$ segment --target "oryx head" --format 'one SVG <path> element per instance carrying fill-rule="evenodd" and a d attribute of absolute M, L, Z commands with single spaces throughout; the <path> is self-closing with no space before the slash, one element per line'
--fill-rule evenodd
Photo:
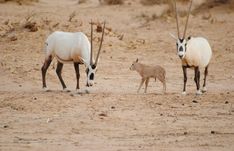
<path fill-rule="evenodd" d="M 186 33 L 187 28 L 188 24 L 189 16 L 191 11 L 192 1 L 194 0 L 191 0 L 188 13 L 187 16 L 187 18 L 184 31 L 182 39 L 180 36 L 179 27 L 178 18 L 178 14 L 176 5 L 176 1 L 174 0 L 174 4 L 176 17 L 177 29 L 178 38 L 177 39 L 174 35 L 173 38 L 174 38 L 178 41 L 176 42 L 177 50 L 177 55 L 181 58 L 179 59 L 183 59 L 185 57 L 186 53 L 187 46 Z"/>
<path fill-rule="evenodd" d="M 87 67 L 86 70 L 87 78 L 87 82 L 86 86 L 92 86 L 94 83 L 94 79 L 97 68 L 97 65 L 101 49 L 104 36 L 105 26 L 105 21 L 102 29 L 102 35 L 100 43 L 99 48 L 96 59 L 95 58 L 95 62 L 93 62 L 93 24 L 91 21 L 91 41 L 90 56 L 90 63 Z"/>

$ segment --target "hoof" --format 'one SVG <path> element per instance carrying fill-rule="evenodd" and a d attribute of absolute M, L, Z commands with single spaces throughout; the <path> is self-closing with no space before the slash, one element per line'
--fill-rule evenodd
<path fill-rule="evenodd" d="M 84 92 L 83 93 L 81 89 L 76 89 L 76 94 L 82 95 Z"/>
<path fill-rule="evenodd" d="M 207 88 L 205 87 L 203 87 L 202 90 L 203 93 L 207 91 Z"/>
<path fill-rule="evenodd" d="M 196 93 L 196 95 L 201 95 L 202 93 L 199 89 Z"/>
<path fill-rule="evenodd" d="M 49 88 L 45 87 L 43 87 L 43 91 L 45 92 L 49 92 L 50 91 Z"/>
<path fill-rule="evenodd" d="M 79 93 L 77 94 L 82 93 L 80 89 L 76 89 L 76 93 Z"/>
<path fill-rule="evenodd" d="M 86 89 L 85 92 L 87 94 L 89 94 L 91 92 Z"/>
<path fill-rule="evenodd" d="M 84 90 L 78 89 L 76 91 L 77 94 L 88 94 L 91 93 L 87 90 Z"/>
<path fill-rule="evenodd" d="M 186 91 L 183 91 L 182 94 L 183 95 L 185 96 L 186 95 Z"/>
<path fill-rule="evenodd" d="M 61 91 L 66 92 L 72 92 L 66 88 L 65 88 Z"/>

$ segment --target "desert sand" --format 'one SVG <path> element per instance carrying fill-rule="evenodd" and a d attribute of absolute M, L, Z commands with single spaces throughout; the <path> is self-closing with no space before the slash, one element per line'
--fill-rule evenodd
<path fill-rule="evenodd" d="M 234 29 L 234 11 L 226 5 L 221 5 L 192 14 L 189 21 L 188 35 L 207 37 L 213 49 L 213 56 L 210 64 L 207 84 L 208 92 L 200 96 L 195 96 L 194 70 L 188 70 L 187 96 L 181 95 L 183 84 L 183 77 L 180 60 L 176 54 L 175 40 L 168 33 L 176 33 L 175 18 L 168 16 L 157 17 L 164 11 L 165 6 L 143 6 L 133 1 L 120 5 L 101 5 L 95 0 L 90 0 L 82 4 L 77 4 L 77 0 L 41 0 L 37 3 L 19 5 L 11 2 L 0 4 L 0 136 L 0 151 L 43 151 L 47 150 L 62 151 L 131 151 L 141 150 L 146 151 L 234 151 L 234 145 Z M 41 67 L 44 61 L 44 42 L 48 35 L 54 31 L 58 30 L 75 32 L 81 31 L 90 36 L 90 20 L 97 22 L 107 21 L 107 27 L 95 81 L 95 85 L 89 89 L 89 94 L 75 94 L 76 81 L 75 72 L 72 64 L 65 64 L 63 71 L 64 80 L 71 92 L 64 92 L 55 72 L 56 60 L 53 61 L 47 73 L 47 84 L 51 91 L 47 92 L 42 91 L 41 72 Z M 137 57 L 143 63 L 151 65 L 162 65 L 167 71 L 167 94 L 162 94 L 162 85 L 158 80 L 155 84 L 154 79 L 150 81 L 147 94 L 143 93 L 143 86 L 140 93 L 135 93 L 140 83 L 140 77 L 136 72 L 128 70 L 132 63 Z M 85 90 L 86 75 L 84 66 L 81 66 L 81 89 Z M 99 33 L 95 32 L 94 52 L 97 53 Z M 181 31 L 184 27 L 185 17 L 180 17 Z M 74 17 L 69 22 L 69 17 L 75 11 Z M 29 22 L 32 27 L 24 26 Z"/>

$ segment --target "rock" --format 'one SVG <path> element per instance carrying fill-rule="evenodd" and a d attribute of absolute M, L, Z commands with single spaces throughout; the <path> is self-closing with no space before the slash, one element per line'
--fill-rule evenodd
<path fill-rule="evenodd" d="M 18 40 L 16 36 L 14 35 L 13 35 L 9 37 L 10 41 L 14 41 Z"/>
<path fill-rule="evenodd" d="M 107 114 L 103 113 L 100 113 L 99 116 L 107 117 Z"/>
<path fill-rule="evenodd" d="M 211 133 L 211 134 L 215 134 L 216 132 L 212 130 Z"/>
<path fill-rule="evenodd" d="M 4 125 L 3 128 L 8 128 L 9 126 L 8 125 Z"/>

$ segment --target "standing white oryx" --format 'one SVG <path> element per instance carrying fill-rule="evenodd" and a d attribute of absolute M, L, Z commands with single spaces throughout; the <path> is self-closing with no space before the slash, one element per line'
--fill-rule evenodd
<path fill-rule="evenodd" d="M 197 90 L 196 94 L 203 94 L 200 90 L 200 70 L 201 68 L 205 68 L 204 73 L 204 82 L 202 91 L 205 92 L 206 90 L 206 79 L 208 72 L 208 66 L 212 56 L 212 51 L 210 46 L 208 42 L 205 38 L 201 37 L 190 37 L 186 38 L 186 33 L 190 12 L 191 12 L 192 0 L 191 1 L 188 13 L 185 27 L 182 39 L 180 36 L 178 20 L 178 14 L 176 5 L 176 1 L 174 0 L 175 11 L 176 17 L 177 29 L 178 37 L 177 39 L 174 35 L 173 37 L 178 41 L 176 42 L 177 48 L 177 54 L 180 58 L 182 62 L 182 66 L 184 78 L 184 85 L 182 94 L 186 94 L 187 71 L 187 68 L 194 68 L 195 73 L 195 77 L 194 80 L 196 84 Z"/>
<path fill-rule="evenodd" d="M 104 23 L 102 31 L 102 35 L 99 48 L 95 62 L 93 62 L 93 48 L 92 44 L 93 38 L 93 24 L 91 21 L 91 46 L 88 38 L 84 33 L 80 32 L 76 32 L 74 33 L 70 32 L 66 32 L 56 31 L 49 35 L 46 41 L 46 52 L 45 61 L 41 69 L 42 73 L 42 77 L 43 89 L 47 89 L 45 76 L 46 78 L 46 72 L 54 57 L 57 59 L 57 67 L 56 72 L 64 90 L 67 88 L 63 80 L 61 75 L 63 66 L 63 63 L 74 63 L 74 67 L 76 72 L 77 85 L 76 87 L 77 91 L 80 87 L 79 86 L 79 80 L 80 76 L 79 69 L 79 64 L 83 64 L 86 66 L 87 82 L 86 86 L 92 86 L 94 82 L 94 76 L 97 68 L 97 64 L 99 57 L 104 35 L 105 25 L 105 21 Z"/>

